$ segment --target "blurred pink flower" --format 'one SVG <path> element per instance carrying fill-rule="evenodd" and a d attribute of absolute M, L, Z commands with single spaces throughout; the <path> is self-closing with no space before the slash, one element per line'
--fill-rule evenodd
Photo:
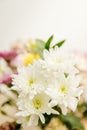
<path fill-rule="evenodd" d="M 12 67 L 16 67 L 24 65 L 23 64 L 24 55 L 22 54 L 17 55 L 14 59 L 13 58 L 10 62 L 10 66 Z"/>
<path fill-rule="evenodd" d="M 1 79 L 0 77 L 0 84 L 7 84 L 7 85 L 11 83 L 12 82 L 12 78 L 11 75 L 5 74 L 7 75 L 3 75 Z"/>
<path fill-rule="evenodd" d="M 10 60 L 16 57 L 18 54 L 16 51 L 10 50 L 12 51 L 5 51 L 7 52 L 3 51 L 5 52 L 0 52 L 0 57 L 5 59 L 6 60 Z"/>

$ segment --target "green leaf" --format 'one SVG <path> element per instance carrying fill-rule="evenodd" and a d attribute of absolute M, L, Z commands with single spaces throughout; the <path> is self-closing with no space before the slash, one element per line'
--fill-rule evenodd
<path fill-rule="evenodd" d="M 59 42 L 54 45 L 53 48 L 56 46 L 60 47 L 64 44 L 65 40 L 63 40 Z"/>
<path fill-rule="evenodd" d="M 53 39 L 53 35 L 51 35 L 47 41 L 45 45 L 45 49 L 49 50 L 50 46 L 51 43 Z"/>
<path fill-rule="evenodd" d="M 61 120 L 65 123 L 70 130 L 80 129 L 81 130 L 85 130 L 83 126 L 80 121 L 82 120 L 80 118 L 75 116 L 71 114 L 64 115 L 60 114 L 59 116 Z"/>
<path fill-rule="evenodd" d="M 8 115 L 7 114 L 5 111 L 1 110 L 0 109 L 0 113 L 4 115 Z"/>
<path fill-rule="evenodd" d="M 45 47 L 45 42 L 39 39 L 36 39 L 36 47 L 37 45 L 36 51 L 41 57 L 42 59 L 43 55 L 43 51 Z"/>

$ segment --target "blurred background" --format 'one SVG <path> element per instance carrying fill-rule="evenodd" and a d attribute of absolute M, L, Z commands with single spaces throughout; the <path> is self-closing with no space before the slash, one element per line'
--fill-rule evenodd
<path fill-rule="evenodd" d="M 47 40 L 48 37 L 53 34 L 55 37 L 54 36 L 54 41 L 58 41 L 64 39 L 66 39 L 66 43 L 63 47 L 70 50 L 74 50 L 87 51 L 87 0 L 0 0 L 0 50 L 3 49 L 8 49 L 9 47 L 14 41 L 22 39 L 25 40 L 29 38 L 40 38 L 44 40 Z"/>
<path fill-rule="evenodd" d="M 17 108 L 15 103 L 17 99 L 17 95 L 12 96 L 14 95 L 11 93 L 9 93 L 9 89 L 12 85 L 12 74 L 17 72 L 17 69 L 18 65 L 24 64 L 34 60 L 35 56 L 36 56 L 34 52 L 30 50 L 29 53 L 31 55 L 26 55 L 24 54 L 28 54 L 27 48 L 24 52 L 23 47 L 24 47 L 21 43 L 21 47 L 15 48 L 16 46 L 13 47 L 14 49 L 10 51 L 5 52 L 1 52 L 1 50 L 8 50 L 16 41 L 21 40 L 26 41 L 29 39 L 39 38 L 46 41 L 53 33 L 54 37 L 54 42 L 57 42 L 61 40 L 66 40 L 65 44 L 63 46 L 64 51 L 66 50 L 70 52 L 74 52 L 76 55 L 78 60 L 77 61 L 77 66 L 79 69 L 82 76 L 82 80 L 81 85 L 83 85 L 84 86 L 83 95 L 81 102 L 81 108 L 77 110 L 76 111 L 75 115 L 79 115 L 82 117 L 82 121 L 83 126 L 84 124 L 85 130 L 87 130 L 87 0 L 0 0 L 0 52 L 1 57 L 0 62 L 0 129 L 5 126 L 6 128 L 6 122 L 8 127 L 9 123 L 5 121 L 12 121 L 16 120 L 15 117 L 15 112 Z M 78 123 L 79 125 L 78 121 L 74 120 L 77 128 Z M 10 94 L 10 98 L 11 96 L 12 101 L 8 99 Z M 64 130 L 60 127 L 57 127 L 61 130 Z M 66 77 L 68 73 L 64 73 Z M 14 108 L 13 108 L 11 103 L 13 103 Z M 64 124 L 58 123 L 63 126 Z M 37 52 L 42 52 L 42 50 L 41 50 Z M 37 60 L 40 57 L 36 57 Z M 29 130 L 29 127 L 28 129 L 25 130 Z M 34 130 L 34 128 L 31 129 Z M 7 113 L 4 112 L 6 111 Z M 36 130 L 36 126 L 35 129 Z"/>

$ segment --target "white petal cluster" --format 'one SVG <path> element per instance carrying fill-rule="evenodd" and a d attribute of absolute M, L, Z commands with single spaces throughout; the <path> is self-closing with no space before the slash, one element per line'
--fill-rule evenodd
<path fill-rule="evenodd" d="M 61 52 L 59 48 L 56 47 L 49 50 L 50 51 L 44 50 L 43 54 L 43 58 L 42 60 L 34 61 L 34 63 L 32 64 L 30 64 L 26 67 L 24 67 L 18 68 L 18 74 L 14 75 L 13 76 L 13 89 L 17 91 L 19 95 L 17 103 L 18 108 L 19 112 L 16 114 L 19 118 L 18 117 L 18 122 L 23 124 L 23 126 L 28 125 L 28 126 L 33 125 L 37 125 L 38 123 L 39 118 L 43 124 L 44 122 L 45 124 L 45 119 L 44 114 L 57 114 L 59 113 L 58 110 L 55 110 L 55 106 L 61 107 L 60 108 L 62 113 L 65 114 L 66 114 L 68 109 L 75 111 L 77 105 L 80 98 L 81 92 L 82 94 L 82 89 L 79 87 L 81 79 L 79 75 L 79 71 L 77 70 L 75 66 L 75 62 L 72 56 L 71 57 L 66 55 L 62 53 Z"/>

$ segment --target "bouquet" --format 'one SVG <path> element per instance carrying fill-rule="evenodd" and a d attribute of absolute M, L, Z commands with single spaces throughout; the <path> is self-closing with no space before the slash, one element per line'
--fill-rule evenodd
<path fill-rule="evenodd" d="M 55 44 L 52 44 L 53 36 L 52 36 L 45 42 L 39 39 L 31 40 L 30 40 L 25 43 L 18 44 L 18 43 L 13 46 L 10 52 L 6 53 L 1 52 L 0 55 L 0 60 L 1 64 L 0 69 L 0 84 L 0 91 L 5 95 L 9 97 L 5 102 L 1 104 L 1 110 L 0 110 L 2 114 L 7 115 L 7 114 L 3 109 L 4 106 L 8 104 L 8 105 L 15 106 L 16 110 L 14 117 L 15 117 L 12 123 L 14 122 L 14 126 L 13 129 L 19 129 L 32 126 L 40 126 L 40 128 L 47 130 L 47 129 L 60 130 L 58 129 L 71 130 L 77 130 L 79 129 L 84 130 L 84 127 L 81 122 L 81 116 L 76 115 L 79 113 L 78 104 L 80 102 L 81 98 L 80 98 L 83 92 L 81 74 L 79 68 L 77 64 L 77 61 L 73 55 L 67 54 L 62 51 L 62 44 L 66 41 L 64 40 L 63 40 Z"/>

